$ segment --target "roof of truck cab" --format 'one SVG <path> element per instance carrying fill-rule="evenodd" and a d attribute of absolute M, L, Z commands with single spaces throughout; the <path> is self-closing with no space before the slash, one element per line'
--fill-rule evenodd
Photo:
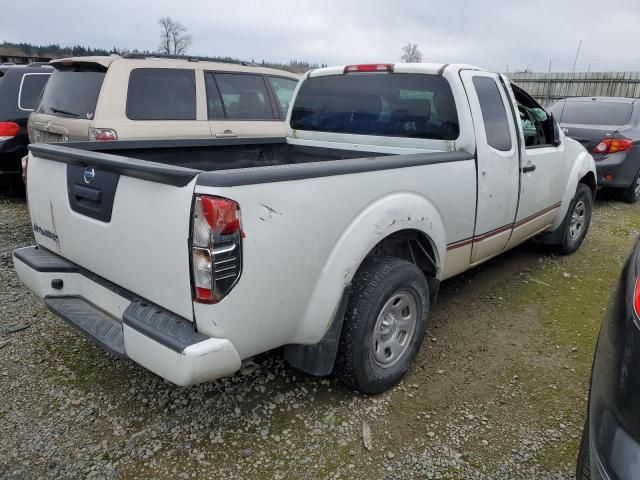
<path fill-rule="evenodd" d="M 166 58 L 150 56 L 144 57 L 127 58 L 116 55 L 111 56 L 99 56 L 71 57 L 62 59 L 58 59 L 51 61 L 52 65 L 63 63 L 95 63 L 107 68 L 114 62 L 125 62 L 133 64 L 138 68 L 165 68 L 169 67 L 178 68 L 190 68 L 199 67 L 203 69 L 208 70 L 231 72 L 254 73 L 265 74 L 290 78 L 297 81 L 301 77 L 297 74 L 283 70 L 257 66 L 232 63 L 219 62 L 196 59 L 187 57 L 183 58 Z"/>
<path fill-rule="evenodd" d="M 429 63 L 391 63 L 393 66 L 393 73 L 409 73 L 436 74 L 441 74 L 446 70 L 460 71 L 461 70 L 473 70 L 484 71 L 484 69 L 471 65 L 463 64 Z M 326 67 L 313 70 L 307 73 L 307 77 L 315 77 L 331 75 L 343 75 L 345 68 L 350 65 L 340 65 L 338 66 Z M 381 65 L 386 65 L 387 63 L 380 62 Z M 353 66 L 358 64 L 349 64 Z"/>

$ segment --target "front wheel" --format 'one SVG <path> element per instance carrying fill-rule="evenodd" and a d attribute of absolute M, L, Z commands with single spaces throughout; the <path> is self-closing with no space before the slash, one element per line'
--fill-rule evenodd
<path fill-rule="evenodd" d="M 589 227 L 593 209 L 593 198 L 592 193 L 589 187 L 583 183 L 579 183 L 574 197 L 572 200 L 563 223 L 564 227 L 564 234 L 561 242 L 559 246 L 561 253 L 568 254 L 575 252 L 580 246 L 586 236 Z"/>
<path fill-rule="evenodd" d="M 345 384 L 363 393 L 376 394 L 384 391 L 398 383 L 413 363 L 424 337 L 429 307 L 429 291 L 426 279 L 421 270 L 412 263 L 394 257 L 374 256 L 365 260 L 354 277 L 340 339 L 336 368 L 336 373 Z"/>

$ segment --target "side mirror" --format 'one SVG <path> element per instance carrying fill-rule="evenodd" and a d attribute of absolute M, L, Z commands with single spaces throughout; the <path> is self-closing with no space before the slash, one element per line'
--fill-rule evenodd
<path fill-rule="evenodd" d="M 561 138 L 560 129 L 558 124 L 555 120 L 553 116 L 553 114 L 549 114 L 549 119 L 551 120 L 552 124 L 552 130 L 553 134 L 552 135 L 552 145 L 556 146 L 556 147 L 561 145 Z"/>

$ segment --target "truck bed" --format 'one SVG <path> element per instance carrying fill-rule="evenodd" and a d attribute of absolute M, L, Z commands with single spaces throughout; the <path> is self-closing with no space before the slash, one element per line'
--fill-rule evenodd
<path fill-rule="evenodd" d="M 282 138 L 252 139 L 122 141 L 105 143 L 85 142 L 62 144 L 34 144 L 28 148 L 39 157 L 66 163 L 98 167 L 102 170 L 177 186 L 184 186 L 201 173 L 197 183 L 212 186 L 230 186 L 234 184 L 263 183 L 267 181 L 281 181 L 413 166 L 471 159 L 472 155 L 462 152 L 438 152 L 398 155 L 366 151 L 292 145 Z M 360 161 L 343 162 L 339 160 L 356 160 Z"/>

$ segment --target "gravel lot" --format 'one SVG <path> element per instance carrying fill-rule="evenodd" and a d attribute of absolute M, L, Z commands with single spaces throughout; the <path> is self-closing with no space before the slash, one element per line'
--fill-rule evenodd
<path fill-rule="evenodd" d="M 303 375 L 284 364 L 279 350 L 255 358 L 255 365 L 230 378 L 190 388 L 175 387 L 130 362 L 113 359 L 47 311 L 43 304 L 20 284 L 12 268 L 11 250 L 33 242 L 24 200 L 0 198 L 0 393 L 0 478 L 298 478 L 437 479 L 572 478 L 577 445 L 584 420 L 586 391 L 592 353 L 603 309 L 640 224 L 640 205 L 631 206 L 611 200 L 598 200 L 591 230 L 580 252 L 569 257 L 557 257 L 541 246 L 527 244 L 443 285 L 418 362 L 398 388 L 377 397 L 364 397 L 348 390 L 331 378 L 320 379 Z M 371 430 L 371 450 L 363 446 L 363 428 Z"/>

